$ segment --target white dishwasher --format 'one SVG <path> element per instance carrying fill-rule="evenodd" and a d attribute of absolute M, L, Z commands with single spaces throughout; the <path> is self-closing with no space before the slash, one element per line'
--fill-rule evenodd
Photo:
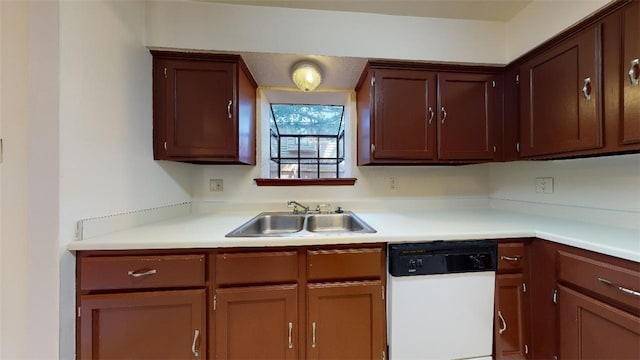
<path fill-rule="evenodd" d="M 497 243 L 485 240 L 469 241 L 439 241 L 416 243 L 389 244 L 388 265 L 389 272 L 387 305 L 389 358 L 393 360 L 416 360 L 491 359 L 492 352 L 495 274 L 497 263 Z"/>

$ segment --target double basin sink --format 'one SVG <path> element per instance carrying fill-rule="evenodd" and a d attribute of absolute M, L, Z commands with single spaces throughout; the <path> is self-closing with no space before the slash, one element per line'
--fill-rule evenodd
<path fill-rule="evenodd" d="M 285 212 L 264 212 L 258 215 L 226 235 L 226 237 L 277 237 L 308 236 L 326 234 L 372 233 L 377 231 L 374 229 L 350 211 L 346 211 L 342 213 L 316 214 L 308 214 Z"/>

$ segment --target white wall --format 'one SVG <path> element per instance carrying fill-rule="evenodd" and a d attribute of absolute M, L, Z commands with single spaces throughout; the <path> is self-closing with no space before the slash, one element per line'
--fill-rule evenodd
<path fill-rule="evenodd" d="M 339 205 L 366 200 L 417 199 L 452 197 L 471 198 L 488 196 L 488 165 L 484 164 L 469 166 L 385 166 L 356 166 L 356 114 L 355 93 L 351 92 L 346 98 L 344 121 L 346 130 L 346 175 L 357 179 L 355 186 L 267 187 L 258 187 L 252 179 L 267 176 L 269 156 L 268 152 L 269 136 L 268 114 L 264 116 L 257 129 L 257 148 L 262 150 L 262 143 L 267 144 L 266 150 L 262 154 L 258 149 L 257 166 L 234 166 L 222 165 L 214 166 L 198 165 L 193 168 L 192 198 L 196 201 L 205 201 L 224 202 L 233 204 L 244 203 L 253 204 L 261 202 L 280 202 L 285 210 L 286 200 L 297 200 L 303 202 L 309 202 L 311 206 L 321 202 L 330 202 L 334 208 Z M 269 109 L 269 101 L 259 88 L 258 95 L 258 117 Z M 209 191 L 209 179 L 224 179 L 224 191 L 220 193 Z M 390 177 L 397 178 L 397 191 L 390 190 Z"/>
<path fill-rule="evenodd" d="M 506 23 L 506 61 L 510 62 L 550 38 L 598 10 L 613 0 L 580 0 L 544 1 L 534 0 Z"/>
<path fill-rule="evenodd" d="M 638 228 L 640 221 L 640 154 L 625 155 L 580 159 L 572 159 L 549 161 L 522 161 L 490 165 L 490 199 L 503 200 L 517 204 L 521 207 L 534 209 L 539 208 L 549 211 L 547 215 L 563 217 L 574 215 L 585 216 L 590 213 L 594 215 L 608 214 L 603 219 L 581 218 L 586 221 L 600 221 L 614 225 L 620 225 Z M 553 177 L 554 192 L 550 194 L 535 193 L 535 181 L 536 177 Z M 538 205 L 549 205 L 543 207 Z"/>
<path fill-rule="evenodd" d="M 74 258 L 65 248 L 74 238 L 75 224 L 79 219 L 125 212 L 190 201 L 190 165 L 154 161 L 152 153 L 152 59 L 145 45 L 145 3 L 136 1 L 62 1 L 60 6 L 60 246 L 55 256 L 61 256 L 60 307 L 60 358 L 71 359 L 74 353 L 74 277 L 75 271 Z"/>
<path fill-rule="evenodd" d="M 0 358 L 7 359 L 26 358 L 27 338 L 26 334 L 28 314 L 27 310 L 28 296 L 28 226 L 28 127 L 27 123 L 29 43 L 29 9 L 27 3 L 2 1 L 0 5 L 0 92 L 0 119 L 1 133 L 4 140 L 4 160 L 2 164 L 1 194 L 0 253 L 0 314 L 2 321 L 0 325 Z"/>
<path fill-rule="evenodd" d="M 149 1 L 147 45 L 153 47 L 262 52 L 401 59 L 504 64 L 505 60 L 505 28 L 502 22 L 426 18 L 329 11 L 234 5 L 202 2 L 174 1 Z"/>

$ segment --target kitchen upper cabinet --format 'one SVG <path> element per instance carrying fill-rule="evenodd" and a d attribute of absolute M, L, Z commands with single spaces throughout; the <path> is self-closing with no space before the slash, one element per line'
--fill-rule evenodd
<path fill-rule="evenodd" d="M 83 256 L 78 257 L 78 287 L 77 296 L 78 312 L 78 356 L 82 359 L 191 359 L 207 357 L 206 299 L 204 255 L 173 255 Z"/>
<path fill-rule="evenodd" d="M 623 88 L 622 86 L 622 125 L 620 131 L 620 141 L 623 145 L 640 143 L 640 2 L 634 1 L 621 10 L 622 30 L 622 67 L 621 71 Z"/>
<path fill-rule="evenodd" d="M 497 75 L 485 69 L 477 73 L 460 71 L 456 72 L 434 71 L 410 64 L 391 64 L 370 62 L 365 69 L 357 90 L 358 124 L 358 164 L 418 164 L 441 163 L 469 163 L 487 161 L 494 159 L 495 145 L 494 141 L 495 123 L 494 101 L 499 90 L 495 88 Z"/>
<path fill-rule="evenodd" d="M 435 112 L 436 108 L 436 74 L 422 71 L 398 70 L 376 70 L 374 88 L 373 141 L 369 150 L 376 159 L 383 159 L 430 160 L 435 158 L 436 126 Z"/>
<path fill-rule="evenodd" d="M 222 55 L 152 51 L 153 56 L 154 112 L 154 158 L 158 160 L 170 160 L 205 163 L 228 163 L 255 164 L 255 112 L 256 84 L 241 58 L 234 55 Z"/>
<path fill-rule="evenodd" d="M 441 160 L 491 160 L 494 156 L 493 124 L 494 120 L 493 88 L 496 84 L 495 76 L 490 74 L 438 73 L 438 116 L 437 120 L 438 134 L 438 155 Z"/>
<path fill-rule="evenodd" d="M 216 359 L 298 359 L 298 337 L 299 327 L 297 303 L 298 303 L 297 284 L 284 285 L 239 287 L 216 289 L 216 344 L 215 349 Z"/>
<path fill-rule="evenodd" d="M 520 70 L 520 156 L 527 158 L 561 154 L 569 154 L 576 151 L 599 148 L 603 146 L 602 135 L 603 131 L 600 57 L 601 33 L 599 26 L 592 26 L 565 40 L 545 51 L 532 57 L 522 64 Z"/>

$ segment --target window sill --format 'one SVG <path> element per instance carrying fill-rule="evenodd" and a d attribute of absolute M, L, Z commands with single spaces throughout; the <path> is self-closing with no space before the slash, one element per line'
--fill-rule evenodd
<path fill-rule="evenodd" d="M 356 178 L 337 178 L 317 179 L 283 179 L 261 178 L 255 178 L 256 186 L 353 186 L 357 180 Z"/>

